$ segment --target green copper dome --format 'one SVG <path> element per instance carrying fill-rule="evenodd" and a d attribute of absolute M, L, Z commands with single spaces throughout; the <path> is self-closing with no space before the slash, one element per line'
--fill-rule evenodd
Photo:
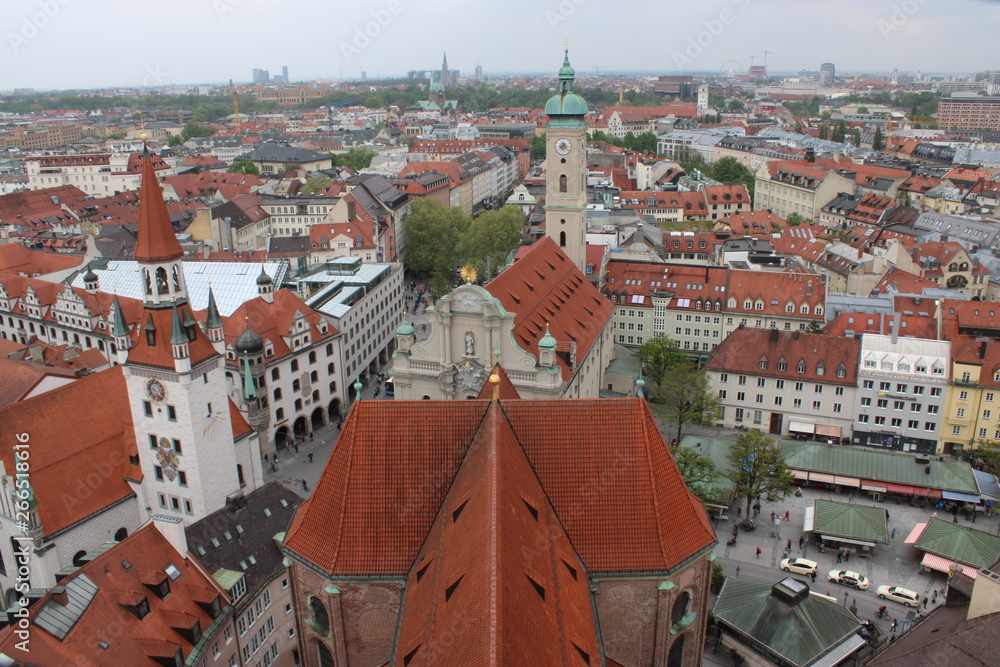
<path fill-rule="evenodd" d="M 397 329 L 397 335 L 404 336 L 410 336 L 414 334 L 414 328 L 408 321 L 405 317 Z"/>
<path fill-rule="evenodd" d="M 545 333 L 539 341 L 539 349 L 555 349 L 557 344 L 556 340 L 551 334 L 547 324 Z"/>
<path fill-rule="evenodd" d="M 581 117 L 588 112 L 589 106 L 582 97 L 572 92 L 573 83 L 575 76 L 575 72 L 569 62 L 567 49 L 563 65 L 559 72 L 559 86 L 558 93 L 550 98 L 546 104 L 544 111 L 549 117 Z M 558 126 L 559 118 L 550 118 L 550 126 Z M 582 122 L 582 118 L 567 118 L 575 123 Z"/>

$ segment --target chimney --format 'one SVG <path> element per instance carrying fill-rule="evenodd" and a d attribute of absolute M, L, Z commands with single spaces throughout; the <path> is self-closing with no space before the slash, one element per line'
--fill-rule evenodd
<path fill-rule="evenodd" d="M 934 314 L 936 325 L 936 340 L 942 340 L 943 328 L 943 305 L 941 300 L 935 300 L 935 310 Z"/>
<path fill-rule="evenodd" d="M 356 203 L 352 197 L 346 198 L 347 208 L 347 216 L 349 222 L 353 222 L 355 218 L 356 208 Z"/>
<path fill-rule="evenodd" d="M 810 146 L 805 149 L 805 162 L 810 163 L 815 163 L 815 148 Z"/>
<path fill-rule="evenodd" d="M 154 521 L 154 526 L 173 547 L 181 557 L 186 557 L 188 552 L 187 541 L 182 519 L 175 517 L 157 514 L 153 514 L 150 518 Z"/>
<path fill-rule="evenodd" d="M 67 590 L 65 586 L 60 585 L 51 589 L 51 599 L 62 607 L 67 607 L 69 602 Z"/>
<path fill-rule="evenodd" d="M 898 312 L 893 315 L 891 334 L 891 340 L 894 345 L 898 342 L 898 334 L 900 319 L 900 315 Z"/>

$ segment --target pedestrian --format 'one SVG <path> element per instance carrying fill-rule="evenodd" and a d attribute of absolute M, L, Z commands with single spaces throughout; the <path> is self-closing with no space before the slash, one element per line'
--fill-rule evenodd
<path fill-rule="evenodd" d="M 842 552 L 838 552 L 837 561 L 838 564 L 842 563 L 843 559 L 843 554 Z"/>
<path fill-rule="evenodd" d="M 936 589 L 932 591 L 932 595 L 931 604 L 936 604 L 937 593 Z"/>
<path fill-rule="evenodd" d="M 733 537 L 736 537 L 738 534 L 738 526 L 734 526 L 733 529 L 732 533 Z"/>
<path fill-rule="evenodd" d="M 844 563 L 849 562 L 850 553 L 849 550 L 845 549 L 844 556 Z"/>
<path fill-rule="evenodd" d="M 310 431 L 309 436 L 309 438 L 310 442 L 314 441 L 314 436 L 312 431 Z"/>
<path fill-rule="evenodd" d="M 922 605 L 924 610 L 926 610 L 928 601 L 928 600 L 925 594 L 922 600 Z"/>
<path fill-rule="evenodd" d="M 758 546 L 756 549 L 756 558 L 759 559 L 762 553 L 762 548 Z"/>
<path fill-rule="evenodd" d="M 314 455 L 313 453 L 309 453 L 308 455 L 308 459 L 311 464 L 313 461 Z"/>
<path fill-rule="evenodd" d="M 305 479 L 302 479 L 301 482 L 302 491 L 304 492 L 308 492 L 308 488 L 307 483 Z"/>
<path fill-rule="evenodd" d="M 894 539 L 895 536 L 897 531 L 896 531 L 895 527 L 891 532 L 891 539 Z"/>
<path fill-rule="evenodd" d="M 800 536 L 799 541 L 798 539 L 799 548 L 801 549 L 803 546 L 805 539 L 804 541 L 804 536 Z"/>
<path fill-rule="evenodd" d="M 739 578 L 740 572 L 740 568 L 738 565 L 736 568 L 736 578 Z"/>
<path fill-rule="evenodd" d="M 786 542 L 786 549 L 790 550 L 791 548 L 791 540 L 789 537 Z"/>
<path fill-rule="evenodd" d="M 891 626 L 891 632 L 895 632 L 897 628 L 898 624 L 898 620 L 894 619 Z"/>
<path fill-rule="evenodd" d="M 294 450 L 297 455 L 299 448 L 297 443 L 293 443 Z"/>
<path fill-rule="evenodd" d="M 817 577 L 817 575 L 816 571 L 812 571 L 810 575 L 813 582 L 815 582 Z"/>
<path fill-rule="evenodd" d="M 784 517 L 785 522 L 786 521 L 790 520 L 790 512 L 786 510 Z"/>
<path fill-rule="evenodd" d="M 954 515 L 953 516 L 953 523 L 958 523 L 957 513 Z"/>
<path fill-rule="evenodd" d="M 741 518 L 742 514 L 742 508 L 740 507 L 738 507 L 737 512 L 737 518 Z"/>
<path fill-rule="evenodd" d="M 977 511 L 973 509 L 971 513 L 972 523 L 975 523 L 976 521 Z"/>

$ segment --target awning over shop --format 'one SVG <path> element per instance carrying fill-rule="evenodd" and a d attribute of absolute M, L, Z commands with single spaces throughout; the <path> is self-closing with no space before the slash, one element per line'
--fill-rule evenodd
<path fill-rule="evenodd" d="M 861 480 L 855 478 L 839 476 L 835 476 L 835 484 L 842 486 L 848 486 L 856 488 L 860 487 L 861 483 Z"/>
<path fill-rule="evenodd" d="M 830 652 L 811 663 L 810 667 L 832 667 L 840 664 L 844 659 L 852 654 L 868 642 L 857 634 L 853 634 L 840 644 L 833 648 Z"/>
<path fill-rule="evenodd" d="M 913 495 L 919 497 L 924 497 L 934 499 L 938 499 L 942 498 L 942 492 L 937 489 L 933 489 L 918 487 L 913 487 Z"/>
<path fill-rule="evenodd" d="M 923 567 L 945 573 L 950 573 L 953 566 L 957 566 L 968 577 L 975 579 L 978 573 L 978 569 L 970 566 L 964 565 L 930 553 L 925 553 L 921 564 Z"/>
<path fill-rule="evenodd" d="M 835 483 L 835 476 L 827 474 L 811 472 L 809 474 L 809 479 L 810 481 L 826 483 L 833 484 Z"/>
<path fill-rule="evenodd" d="M 861 487 L 862 490 L 884 493 L 888 492 L 887 491 L 886 485 L 883 483 L 870 480 L 862 480 Z"/>
<path fill-rule="evenodd" d="M 815 424 L 793 421 L 789 421 L 789 431 L 808 434 L 813 434 L 816 428 Z"/>
<path fill-rule="evenodd" d="M 874 547 L 875 543 L 872 542 L 859 540 L 842 537 L 825 535 L 821 535 L 821 538 L 825 541 L 832 541 L 870 547 Z"/>
<path fill-rule="evenodd" d="M 791 469 L 789 471 L 796 479 L 803 480 L 808 480 L 809 474 L 805 471 Z"/>
<path fill-rule="evenodd" d="M 887 483 L 886 486 L 887 492 L 899 494 L 904 495 L 914 495 L 915 492 L 914 487 L 910 486 L 891 483 Z"/>
<path fill-rule="evenodd" d="M 905 544 L 913 544 L 917 542 L 922 534 L 928 523 L 917 523 L 911 532 L 904 541 Z"/>
<path fill-rule="evenodd" d="M 980 496 L 946 491 L 942 491 L 941 496 L 943 499 L 966 502 L 978 503 L 980 500 Z"/>
<path fill-rule="evenodd" d="M 826 425 L 816 425 L 815 430 L 815 434 L 818 436 L 822 436 L 840 438 L 842 433 L 842 429 L 841 427 Z"/>
<path fill-rule="evenodd" d="M 815 519 L 814 515 L 815 511 L 815 505 L 810 505 L 804 509 L 804 519 L 803 532 L 810 532 L 814 529 Z"/>

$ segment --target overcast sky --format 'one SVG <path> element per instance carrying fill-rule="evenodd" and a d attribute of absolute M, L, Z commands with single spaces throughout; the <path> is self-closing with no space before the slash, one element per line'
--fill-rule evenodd
<path fill-rule="evenodd" d="M 835 62 L 839 73 L 883 71 L 966 72 L 1000 68 L 994 33 L 1000 5 L 994 0 L 620 0 L 514 0 L 487 3 L 452 0 L 382 0 L 375 2 L 348 2 L 344 0 L 3 0 L 0 90 L 17 88 L 54 89 L 248 81 L 255 66 L 280 75 L 282 65 L 288 65 L 292 81 L 320 78 L 357 79 L 365 69 L 369 77 L 403 75 L 409 69 L 437 69 L 446 50 L 450 67 L 471 75 L 477 63 L 487 72 L 552 72 L 559 68 L 564 39 L 569 39 L 572 64 L 580 71 L 699 71 L 743 68 L 764 62 L 760 51 L 767 50 L 770 71 L 816 70 L 821 62 Z"/>

